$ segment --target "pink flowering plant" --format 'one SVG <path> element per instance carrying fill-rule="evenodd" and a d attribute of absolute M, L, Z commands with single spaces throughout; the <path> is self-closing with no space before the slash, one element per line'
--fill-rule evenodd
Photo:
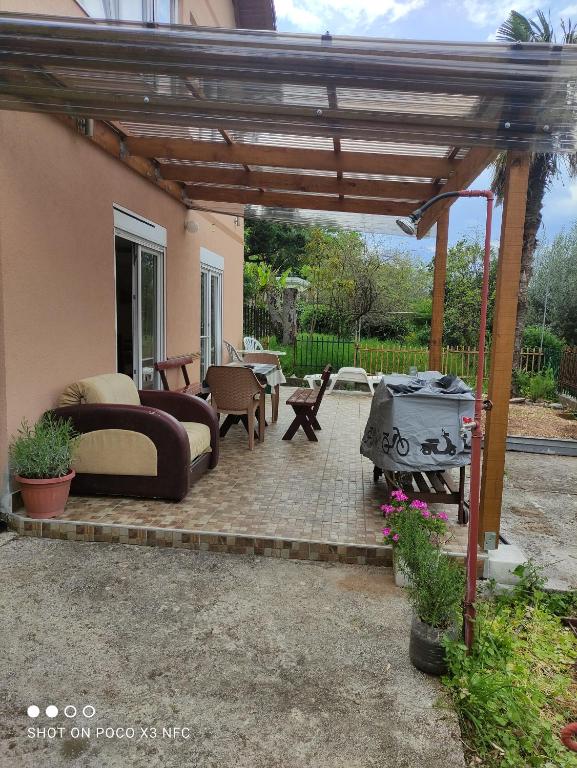
<path fill-rule="evenodd" d="M 394 546 L 399 545 L 403 538 L 412 538 L 410 533 L 417 528 L 425 531 L 429 534 L 430 538 L 438 543 L 447 530 L 448 515 L 444 512 L 432 512 L 426 503 L 417 499 L 410 501 L 405 493 L 401 490 L 395 490 L 391 494 L 389 503 L 381 506 L 381 510 L 385 518 L 385 525 L 382 530 L 384 542 Z"/>

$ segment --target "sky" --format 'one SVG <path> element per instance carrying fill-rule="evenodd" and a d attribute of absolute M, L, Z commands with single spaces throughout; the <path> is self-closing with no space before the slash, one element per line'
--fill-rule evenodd
<path fill-rule="evenodd" d="M 503 0 L 275 0 L 278 31 L 340 34 L 398 38 L 409 38 L 472 41 L 493 41 L 499 25 L 513 9 L 531 17 L 537 8 L 549 12 L 556 27 L 560 17 L 577 19 L 577 0 L 554 0 L 539 2 L 531 0 L 517 0 L 513 3 Z M 577 218 L 577 179 L 571 180 L 563 173 L 554 183 L 547 196 L 543 211 L 543 227 L 539 237 L 550 240 L 564 228 L 568 228 Z M 450 244 L 468 233 L 481 231 L 484 219 L 484 204 L 482 200 L 458 200 L 451 208 Z M 434 239 L 419 241 L 405 237 L 385 237 L 386 242 L 394 247 L 403 247 L 429 260 L 434 250 Z M 498 241 L 502 211 L 497 207 L 492 238 Z M 475 183 L 476 188 L 487 188 L 490 183 L 490 172 L 484 172 Z"/>

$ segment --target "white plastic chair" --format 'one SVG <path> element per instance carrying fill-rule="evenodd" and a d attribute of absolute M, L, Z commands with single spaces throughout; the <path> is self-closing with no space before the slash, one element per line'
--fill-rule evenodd
<path fill-rule="evenodd" d="M 245 351 L 256 352 L 260 351 L 264 351 L 262 344 L 256 338 L 251 336 L 248 336 L 243 338 L 243 347 Z"/>
<path fill-rule="evenodd" d="M 332 376 L 328 391 L 328 392 L 332 392 L 337 382 L 342 381 L 357 383 L 363 383 L 367 385 L 369 389 L 369 394 L 373 395 L 374 393 L 373 383 L 370 379 L 365 369 L 354 367 L 341 367 L 336 375 Z"/>

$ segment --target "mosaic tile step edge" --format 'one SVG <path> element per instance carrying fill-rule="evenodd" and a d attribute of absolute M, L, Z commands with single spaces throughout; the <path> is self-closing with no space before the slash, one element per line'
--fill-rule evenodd
<path fill-rule="evenodd" d="M 315 541 L 208 531 L 173 529 L 111 524 L 96 524 L 79 521 L 54 519 L 46 520 L 36 520 L 14 513 L 5 513 L 4 517 L 9 528 L 21 535 L 72 541 L 130 544 L 145 546 L 154 546 L 215 552 L 276 557 L 288 559 L 384 566 L 392 566 L 392 549 L 386 546 L 349 544 L 326 541 Z"/>

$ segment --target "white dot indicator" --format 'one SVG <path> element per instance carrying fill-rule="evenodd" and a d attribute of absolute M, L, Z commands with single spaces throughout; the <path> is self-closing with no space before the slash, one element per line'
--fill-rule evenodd
<path fill-rule="evenodd" d="M 95 713 L 95 708 L 91 705 L 85 705 L 83 709 L 83 714 L 86 718 L 90 718 L 94 717 Z"/>
<path fill-rule="evenodd" d="M 39 707 L 35 705 L 32 705 L 27 708 L 27 713 L 30 718 L 35 718 L 39 716 L 40 712 Z"/>
<path fill-rule="evenodd" d="M 58 708 L 54 705 L 50 705 L 46 708 L 45 713 L 46 711 L 46 716 L 50 718 L 55 718 L 58 714 Z"/>

